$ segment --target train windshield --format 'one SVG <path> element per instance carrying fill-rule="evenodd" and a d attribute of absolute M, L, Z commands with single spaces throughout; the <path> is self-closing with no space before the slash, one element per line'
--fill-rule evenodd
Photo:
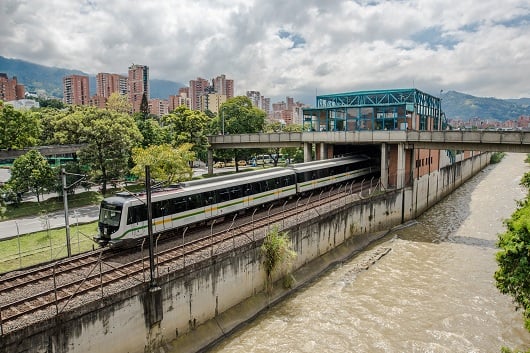
<path fill-rule="evenodd" d="M 121 210 L 104 208 L 102 207 L 100 211 L 99 221 L 100 223 L 112 226 L 119 226 L 121 215 Z"/>

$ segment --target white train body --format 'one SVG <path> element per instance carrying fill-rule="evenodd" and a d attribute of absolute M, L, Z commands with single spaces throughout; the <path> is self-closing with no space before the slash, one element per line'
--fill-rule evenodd
<path fill-rule="evenodd" d="M 153 234 L 194 224 L 199 224 L 219 217 L 273 202 L 299 194 L 307 193 L 320 188 L 375 173 L 380 169 L 373 166 L 373 161 L 365 156 L 359 156 L 297 164 L 284 168 L 276 168 L 217 177 L 182 183 L 177 187 L 152 192 L 151 198 L 153 227 Z M 102 201 L 100 210 L 99 235 L 95 240 L 103 245 L 120 243 L 126 241 L 134 241 L 147 235 L 148 231 L 146 194 L 135 195 L 120 193 Z"/>

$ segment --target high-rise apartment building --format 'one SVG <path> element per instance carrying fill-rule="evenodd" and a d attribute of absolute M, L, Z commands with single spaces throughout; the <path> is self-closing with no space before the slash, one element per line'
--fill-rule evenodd
<path fill-rule="evenodd" d="M 261 108 L 261 95 L 259 91 L 248 91 L 247 90 L 246 95 L 251 101 L 253 106 L 259 108 Z"/>
<path fill-rule="evenodd" d="M 233 98 L 234 94 L 234 81 L 231 79 L 227 79 L 225 75 L 223 74 L 213 79 L 212 78 L 212 83 L 215 93 L 217 93 L 221 95 L 226 95 L 227 99 Z"/>
<path fill-rule="evenodd" d="M 201 96 L 201 106 L 203 111 L 209 110 L 213 113 L 217 114 L 220 110 L 220 108 L 221 104 L 225 103 L 227 99 L 226 95 L 223 95 L 215 93 L 208 93 L 210 94 L 205 94 Z"/>
<path fill-rule="evenodd" d="M 158 99 L 152 99 L 148 101 L 149 109 L 149 110 L 151 114 L 155 115 L 160 118 L 164 115 L 168 114 L 168 104 L 169 104 L 168 100 Z"/>
<path fill-rule="evenodd" d="M 268 118 L 269 117 L 271 116 L 271 103 L 270 98 L 269 98 L 262 96 L 261 99 L 261 109 L 264 110 Z"/>
<path fill-rule="evenodd" d="M 8 78 L 7 74 L 3 73 L 0 73 L 0 100 L 7 102 L 8 101 L 20 100 L 25 98 L 25 90 L 24 85 L 18 83 L 16 76 L 11 79 Z"/>
<path fill-rule="evenodd" d="M 177 95 L 170 95 L 169 98 L 169 104 L 168 108 L 169 112 L 170 112 L 174 111 L 177 107 L 182 106 L 184 106 L 191 110 L 191 100 L 188 96 L 189 89 L 186 86 L 186 89 L 179 89 L 179 94 Z"/>
<path fill-rule="evenodd" d="M 211 89 L 210 88 L 210 84 L 208 80 L 199 77 L 195 80 L 190 80 L 189 85 L 189 97 L 191 101 L 191 110 L 201 110 L 201 97 L 202 95 L 210 93 Z"/>
<path fill-rule="evenodd" d="M 89 99 L 90 95 L 89 82 L 89 77 L 82 75 L 70 75 L 63 78 L 63 101 L 65 104 L 78 105 L 87 105 L 90 103 Z"/>
<path fill-rule="evenodd" d="M 105 73 L 98 73 L 96 77 L 96 95 L 108 99 L 112 93 L 118 93 L 121 95 L 127 95 L 127 84 L 128 78 L 125 76 L 117 74 Z"/>
<path fill-rule="evenodd" d="M 143 95 L 145 94 L 148 102 L 150 98 L 149 85 L 149 67 L 144 65 L 138 65 L 134 64 L 128 68 L 128 88 L 129 102 L 132 104 L 133 112 L 139 112 L 142 100 Z"/>

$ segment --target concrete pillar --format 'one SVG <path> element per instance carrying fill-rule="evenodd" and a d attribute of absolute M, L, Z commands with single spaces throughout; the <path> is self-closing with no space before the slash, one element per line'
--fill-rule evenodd
<path fill-rule="evenodd" d="M 208 170 L 208 174 L 212 175 L 213 173 L 213 151 L 212 149 L 208 149 L 207 162 Z"/>
<path fill-rule="evenodd" d="M 304 143 L 304 162 L 308 162 L 312 161 L 312 144 L 310 143 Z"/>
<path fill-rule="evenodd" d="M 320 143 L 319 146 L 319 151 L 320 151 L 319 155 L 318 160 L 322 160 L 327 159 L 327 144 L 323 143 Z"/>
<path fill-rule="evenodd" d="M 405 147 L 404 143 L 399 143 L 397 146 L 397 188 L 403 188 L 405 185 Z"/>
<path fill-rule="evenodd" d="M 388 161 L 387 144 L 382 142 L 381 147 L 381 168 L 380 166 L 381 172 L 381 181 L 382 185 L 385 189 L 388 188 Z"/>

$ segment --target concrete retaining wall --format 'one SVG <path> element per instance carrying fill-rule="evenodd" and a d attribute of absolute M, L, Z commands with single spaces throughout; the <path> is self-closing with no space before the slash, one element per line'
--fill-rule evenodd
<path fill-rule="evenodd" d="M 179 338 L 177 346 L 184 351 L 195 351 L 213 342 L 237 327 L 243 321 L 255 315 L 266 306 L 285 295 L 287 291 L 277 287 L 272 296 L 265 296 L 263 292 L 265 277 L 260 250 L 261 240 L 212 257 L 177 272 L 163 275 L 158 279 L 160 291 L 150 291 L 145 283 L 72 312 L 64 313 L 51 320 L 1 336 L 0 351 L 8 353 L 17 352 L 77 353 L 104 352 L 165 352 L 173 339 Z M 303 270 L 307 264 L 317 264 L 317 273 L 333 262 L 334 252 L 343 257 L 362 248 L 394 226 L 416 217 L 486 165 L 489 161 L 489 155 L 481 155 L 427 175 L 414 183 L 414 187 L 391 191 L 377 196 L 327 210 L 310 209 L 311 214 L 308 220 L 289 229 L 293 247 L 297 254 L 294 266 Z M 184 335 L 190 332 L 194 335 Z"/>

